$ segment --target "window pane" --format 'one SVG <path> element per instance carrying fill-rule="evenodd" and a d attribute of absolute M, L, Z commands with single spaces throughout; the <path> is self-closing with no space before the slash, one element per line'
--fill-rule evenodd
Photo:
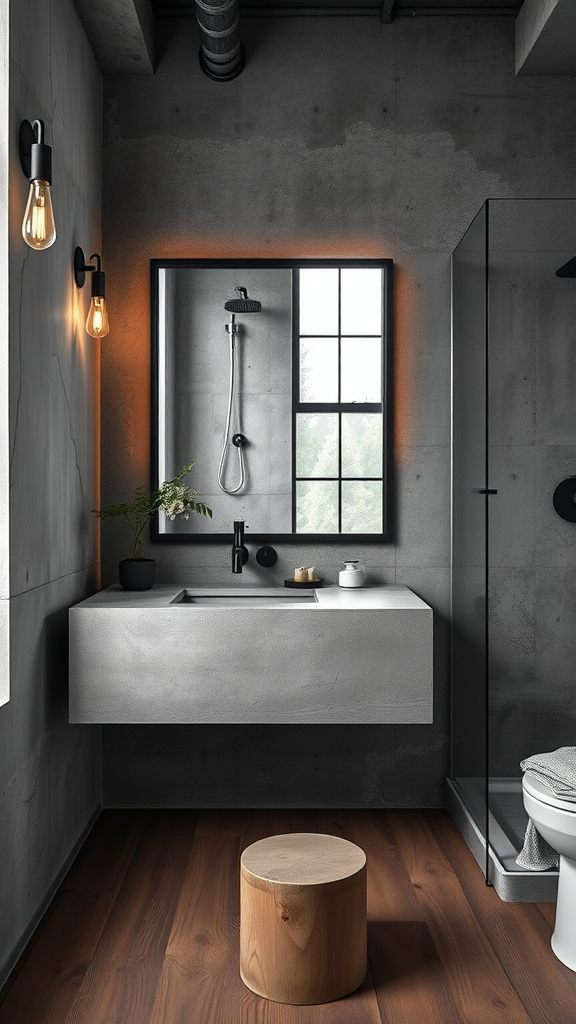
<path fill-rule="evenodd" d="M 338 477 L 338 414 L 321 414 L 303 413 L 296 416 L 296 476 L 301 477 Z"/>
<path fill-rule="evenodd" d="M 361 403 L 381 401 L 381 355 L 382 349 L 381 338 L 342 338 L 341 345 L 341 363 L 342 367 L 341 382 L 341 402 L 356 402 Z"/>
<path fill-rule="evenodd" d="M 365 334 L 376 335 L 381 334 L 382 328 L 382 273 L 380 269 L 360 268 L 356 269 L 341 269 L 341 330 L 343 334 L 352 334 L 361 335 Z"/>
<path fill-rule="evenodd" d="M 338 333 L 338 269 L 317 268 L 315 269 L 301 269 L 299 274 L 300 288 L 300 334 L 311 335 L 332 335 Z"/>
<path fill-rule="evenodd" d="M 382 517 L 382 481 L 347 481 L 343 480 L 342 485 L 342 533 L 381 533 L 383 528 Z"/>
<path fill-rule="evenodd" d="M 382 477 L 382 418 L 380 414 L 370 414 L 342 413 L 342 477 Z"/>
<path fill-rule="evenodd" d="M 338 338 L 302 338 L 300 342 L 300 402 L 338 402 Z"/>
<path fill-rule="evenodd" d="M 296 486 L 296 533 L 338 533 L 338 481 L 297 481 Z"/>

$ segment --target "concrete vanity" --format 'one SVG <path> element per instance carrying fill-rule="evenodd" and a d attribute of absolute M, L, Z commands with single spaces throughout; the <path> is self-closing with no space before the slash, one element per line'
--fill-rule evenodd
<path fill-rule="evenodd" d="M 432 723 L 432 609 L 406 587 L 393 585 L 346 590 L 336 587 L 296 591 L 285 588 L 207 588 L 159 585 L 148 591 L 128 592 L 115 585 L 70 608 L 70 721 L 76 723 L 176 724 L 189 723 L 337 723 L 341 724 Z"/>

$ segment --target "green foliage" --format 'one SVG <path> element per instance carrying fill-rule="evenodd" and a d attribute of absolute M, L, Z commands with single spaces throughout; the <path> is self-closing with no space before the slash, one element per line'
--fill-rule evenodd
<path fill-rule="evenodd" d="M 338 507 L 338 419 L 335 413 L 306 413 L 297 415 L 297 475 L 313 479 L 297 481 L 297 520 L 296 529 L 298 533 L 338 533 L 337 517 Z M 342 413 L 342 533 L 379 533 L 382 529 L 382 480 L 362 480 L 363 476 L 381 478 L 382 468 L 382 422 L 379 413 Z M 335 481 L 315 479 L 321 477 L 332 477 Z"/>
<path fill-rule="evenodd" d="M 160 488 L 150 490 L 143 486 L 136 487 L 131 501 L 111 504 L 106 509 L 92 510 L 102 521 L 124 516 L 132 532 L 134 541 L 133 558 L 138 559 L 143 558 L 144 540 L 144 532 L 149 522 L 157 512 L 161 511 L 173 521 L 178 515 L 188 520 L 191 512 L 212 517 L 212 511 L 200 498 L 198 493 L 182 482 L 185 476 L 190 473 L 194 465 L 195 460 L 184 466 L 172 479 L 163 483 Z"/>

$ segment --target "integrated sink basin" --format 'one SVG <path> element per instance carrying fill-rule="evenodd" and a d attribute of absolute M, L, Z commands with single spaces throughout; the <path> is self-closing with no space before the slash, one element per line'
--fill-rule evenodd
<path fill-rule="evenodd" d="M 257 589 L 247 588 L 243 590 L 230 588 L 230 590 L 222 589 L 205 590 L 193 589 L 184 589 L 174 599 L 172 603 L 211 607 L 260 608 L 292 608 L 296 606 L 304 606 L 316 603 L 315 590 L 301 590 L 292 592 L 284 588 L 265 588 Z"/>
<path fill-rule="evenodd" d="M 347 590 L 333 586 L 295 591 L 288 588 L 202 587 L 162 584 L 142 592 L 123 591 L 119 586 L 109 587 L 70 609 L 70 721 L 79 723 L 174 724 L 192 723 L 335 724 L 428 723 L 432 721 L 432 609 L 406 586 L 390 585 Z"/>

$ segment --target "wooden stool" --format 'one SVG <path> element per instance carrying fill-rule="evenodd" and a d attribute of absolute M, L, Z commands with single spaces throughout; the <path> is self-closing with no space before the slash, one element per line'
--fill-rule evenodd
<path fill-rule="evenodd" d="M 339 837 L 313 833 L 294 833 L 268 837 L 249 846 L 241 856 L 240 971 L 244 984 L 257 994 L 278 1002 L 301 1005 L 329 1002 L 345 996 L 360 986 L 365 978 L 367 966 L 366 856 L 359 847 Z"/>

